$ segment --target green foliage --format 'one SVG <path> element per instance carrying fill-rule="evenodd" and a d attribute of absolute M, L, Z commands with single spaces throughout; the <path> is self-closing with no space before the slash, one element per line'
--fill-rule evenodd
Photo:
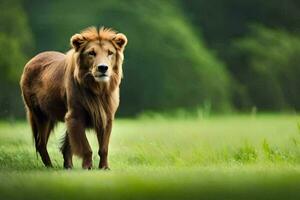
<path fill-rule="evenodd" d="M 28 25 L 26 15 L 21 3 L 21 0 L 14 0 L 10 1 L 6 0 L 0 2 L 0 7 L 5 9 L 1 9 L 0 18 L 0 44 L 2 48 L 0 50 L 0 60 L 1 80 L 8 80 L 12 82 L 18 82 L 20 75 L 23 70 L 24 63 L 26 62 L 27 56 L 33 45 L 32 40 L 31 31 Z"/>
<path fill-rule="evenodd" d="M 293 0 L 287 0 L 283 1 L 279 0 L 266 1 L 258 0 L 190 0 L 188 3 L 182 0 L 182 5 L 185 9 L 188 17 L 193 22 L 194 26 L 209 45 L 225 63 L 233 78 L 232 85 L 233 94 L 232 97 L 232 102 L 237 109 L 242 110 L 249 110 L 256 105 L 261 110 L 281 110 L 292 109 L 299 110 L 299 98 L 297 90 L 297 84 L 295 80 L 299 70 L 299 62 L 297 57 L 299 46 L 299 42 L 293 43 L 293 41 L 298 40 L 300 31 L 300 14 L 299 10 L 300 6 L 299 1 Z M 257 62 L 257 55 L 262 52 L 269 55 L 261 59 L 266 59 L 265 63 L 258 64 L 270 65 L 274 64 L 280 67 L 284 72 L 281 79 L 288 79 L 287 83 L 283 84 L 281 80 L 278 80 L 270 70 L 265 74 L 252 73 L 252 69 L 249 69 L 249 65 L 253 65 L 253 62 Z M 250 39 L 260 47 L 250 52 L 235 47 L 236 40 L 241 38 Z M 269 27 L 269 31 L 261 29 L 254 30 L 248 25 L 257 24 L 263 27 Z M 278 58 L 273 56 L 274 51 L 283 52 Z M 267 47 L 262 46 L 267 42 Z M 280 41 L 276 41 L 278 36 Z M 262 41 L 264 39 L 268 40 L 266 42 Z M 264 35 L 268 34 L 267 39 Z M 273 46 L 275 51 L 271 50 Z"/>
<path fill-rule="evenodd" d="M 296 0 L 284 0 L 286 1 L 278 0 L 267 1 L 257 0 L 246 0 L 242 1 L 238 0 L 191 0 L 187 1 L 181 0 L 181 5 L 185 8 L 187 15 L 192 21 L 199 33 L 202 33 L 209 45 L 215 49 L 221 57 L 231 64 L 236 62 L 229 62 L 232 54 L 230 45 L 233 39 L 247 35 L 249 30 L 249 24 L 257 23 L 272 27 L 278 27 L 283 28 L 289 31 L 299 31 L 300 22 L 299 21 L 300 15 L 299 11 L 300 3 Z M 233 70 L 232 72 L 236 72 L 233 65 L 228 67 Z"/>
<path fill-rule="evenodd" d="M 0 2 L 1 11 L 0 14 L 0 80 L 1 87 L 0 104 L 0 117 L 22 116 L 24 112 L 20 96 L 18 83 L 25 63 L 27 59 L 33 44 L 30 28 L 28 26 L 27 21 L 26 14 L 23 8 L 20 0 L 6 0 Z"/>
<path fill-rule="evenodd" d="M 248 78 L 244 80 L 244 83 L 248 89 L 253 104 L 262 109 L 276 109 L 291 108 L 300 109 L 300 101 L 299 103 L 300 95 L 300 81 L 298 77 L 300 77 L 300 61 L 299 57 L 300 53 L 300 36 L 294 35 L 282 30 L 270 29 L 260 26 L 253 26 L 251 34 L 241 39 L 237 40 L 235 44 L 240 54 L 247 56 L 248 64 Z"/>

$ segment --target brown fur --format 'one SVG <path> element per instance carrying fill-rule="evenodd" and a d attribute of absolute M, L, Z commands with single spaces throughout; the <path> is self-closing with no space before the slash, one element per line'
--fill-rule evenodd
<path fill-rule="evenodd" d="M 63 154 L 65 168 L 72 168 L 72 155 L 75 154 L 83 158 L 82 167 L 90 169 L 92 166 L 92 151 L 88 143 L 85 133 L 85 128 L 93 128 L 96 132 L 99 145 L 99 149 L 98 153 L 100 157 L 99 168 L 108 169 L 107 157 L 109 140 L 115 113 L 119 104 L 119 86 L 121 81 L 122 75 L 123 52 L 127 42 L 126 36 L 110 29 L 102 28 L 98 30 L 92 26 L 78 34 L 73 35 L 71 39 L 71 44 L 73 48 L 65 54 L 58 52 L 44 52 L 39 54 L 30 60 L 26 65 L 20 82 L 24 101 L 29 121 L 31 125 L 37 151 L 42 158 L 43 162 L 46 166 L 52 166 L 51 161 L 46 148 L 50 133 L 57 122 L 62 121 L 66 122 L 67 129 L 61 150 Z M 108 67 L 105 78 L 99 75 L 99 63 L 104 63 Z"/>

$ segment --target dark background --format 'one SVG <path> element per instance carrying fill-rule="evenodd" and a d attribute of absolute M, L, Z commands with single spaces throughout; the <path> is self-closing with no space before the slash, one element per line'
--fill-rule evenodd
<path fill-rule="evenodd" d="M 131 117 L 147 112 L 173 112 L 177 110 L 182 110 L 191 113 L 201 110 L 218 113 L 235 112 L 248 112 L 252 110 L 257 110 L 261 112 L 295 112 L 300 110 L 300 4 L 299 0 L 274 0 L 270 1 L 258 0 L 159 0 L 155 1 L 137 0 L 82 1 L 52 0 L 0 0 L 0 118 L 21 118 L 25 116 L 19 86 L 19 80 L 25 63 L 34 55 L 44 50 L 56 50 L 66 52 L 70 48 L 69 41 L 72 35 L 89 26 L 102 26 L 111 27 L 127 35 L 129 42 L 125 52 L 124 73 L 121 92 L 121 105 L 117 115 Z"/>

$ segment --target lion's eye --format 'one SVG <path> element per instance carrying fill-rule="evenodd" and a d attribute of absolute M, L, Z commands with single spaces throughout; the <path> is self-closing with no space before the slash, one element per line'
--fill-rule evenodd
<path fill-rule="evenodd" d="M 90 51 L 89 50 L 88 55 L 92 56 L 96 56 L 96 52 L 94 51 Z"/>
<path fill-rule="evenodd" d="M 108 51 L 108 56 L 113 55 L 113 52 L 109 50 Z"/>

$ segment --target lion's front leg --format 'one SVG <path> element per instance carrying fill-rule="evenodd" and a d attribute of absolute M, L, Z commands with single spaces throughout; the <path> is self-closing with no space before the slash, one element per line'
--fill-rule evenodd
<path fill-rule="evenodd" d="M 69 138 L 67 130 L 65 136 L 61 149 L 61 151 L 63 155 L 64 163 L 63 165 L 65 169 L 69 169 L 73 168 L 73 164 L 72 159 L 73 154 L 71 148 Z"/>
<path fill-rule="evenodd" d="M 82 163 L 82 167 L 85 169 L 91 169 L 92 167 L 92 151 L 87 139 L 85 132 L 85 127 L 84 120 L 78 115 L 72 113 L 72 112 L 68 112 L 70 113 L 67 113 L 65 119 L 67 127 L 68 136 L 72 153 L 73 153 L 79 156 L 83 159 Z"/>
<path fill-rule="evenodd" d="M 107 155 L 108 157 L 108 149 L 110 136 L 112 128 L 112 121 L 110 118 L 107 122 L 107 126 L 103 129 L 97 131 L 97 136 L 99 147 L 98 155 L 100 156 L 99 169 L 103 169 L 105 170 L 109 169 Z"/>

